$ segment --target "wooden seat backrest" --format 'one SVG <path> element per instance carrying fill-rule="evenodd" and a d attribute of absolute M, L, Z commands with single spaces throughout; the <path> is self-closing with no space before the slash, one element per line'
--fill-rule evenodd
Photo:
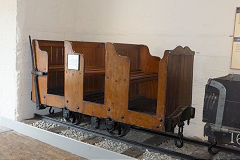
<path fill-rule="evenodd" d="M 39 48 L 44 51 L 48 52 L 48 67 L 49 71 L 48 88 L 51 89 L 57 88 L 63 91 L 64 87 L 64 41 L 56 41 L 38 40 Z M 91 73 L 101 70 L 104 72 L 105 68 L 105 43 L 95 42 L 91 42 L 71 41 L 72 48 L 75 53 L 79 53 L 84 55 L 85 68 L 89 68 L 95 70 Z M 143 60 L 144 54 L 141 54 L 141 49 L 146 47 L 142 45 L 131 44 L 113 43 L 114 47 L 119 55 L 128 57 L 130 61 L 130 71 L 138 73 L 140 71 L 141 73 L 144 64 Z M 91 78 L 85 78 L 86 86 L 86 91 L 91 91 L 95 89 L 100 89 L 104 87 L 104 78 L 98 79 Z M 94 82 L 99 80 L 99 83 Z M 97 67 L 100 70 L 96 70 Z"/>
<path fill-rule="evenodd" d="M 72 44 L 72 48 L 75 53 L 79 53 L 84 55 L 84 57 L 85 67 L 89 67 L 104 68 L 105 66 L 105 45 L 104 43 L 96 42 L 88 42 L 72 41 L 71 44 Z"/>
<path fill-rule="evenodd" d="M 104 68 L 105 66 L 105 52 L 106 54 L 105 47 L 105 43 L 95 42 L 77 42 L 73 41 L 75 42 L 71 42 L 73 50 L 77 53 L 80 53 L 84 55 L 85 65 L 85 67 L 97 67 Z M 140 55 L 140 49 L 141 45 L 129 44 L 115 43 L 113 44 L 118 54 L 122 56 L 127 56 L 130 60 L 130 67 L 131 71 L 139 71 L 141 70 Z"/>
<path fill-rule="evenodd" d="M 60 66 L 64 66 L 64 45 L 63 41 L 50 41 L 42 40 L 38 40 L 38 43 L 39 47 L 42 51 L 46 51 L 48 54 L 48 65 L 51 66 L 56 66 L 56 65 Z"/>
<path fill-rule="evenodd" d="M 53 41 L 41 40 L 37 40 L 40 50 L 45 51 L 48 53 L 48 89 L 51 90 L 57 89 L 62 95 L 64 88 L 64 42 L 62 41 Z"/>
<path fill-rule="evenodd" d="M 117 53 L 122 56 L 127 56 L 130 60 L 130 71 L 132 72 L 139 71 L 141 70 L 140 55 L 140 47 L 142 46 L 133 44 L 127 44 L 115 43 L 113 44 Z"/>
<path fill-rule="evenodd" d="M 128 44 L 114 43 L 115 50 L 119 55 L 128 57 L 130 61 L 130 71 L 132 72 L 136 72 L 153 73 L 158 73 L 159 65 L 160 58 L 158 57 L 152 56 L 149 51 L 149 49 L 148 47 L 144 45 L 134 44 Z"/>
<path fill-rule="evenodd" d="M 104 72 L 105 68 L 105 45 L 104 43 L 96 42 L 88 42 L 74 41 L 70 41 L 72 49 L 75 53 L 83 54 L 84 60 L 85 73 L 84 80 L 84 93 L 104 90 L 105 82 Z M 68 53 L 66 54 L 70 54 L 72 53 Z"/>

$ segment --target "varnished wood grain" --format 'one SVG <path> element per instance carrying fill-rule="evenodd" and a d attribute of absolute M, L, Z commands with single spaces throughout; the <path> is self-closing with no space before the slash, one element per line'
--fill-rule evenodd
<path fill-rule="evenodd" d="M 164 127 L 166 105 L 166 93 L 167 73 L 167 55 L 165 51 L 163 58 L 160 60 L 159 65 L 158 82 L 158 87 L 157 104 L 157 118 L 158 116 L 161 122 L 162 122 L 161 126 L 162 131 L 165 131 L 165 125 Z"/>
<path fill-rule="evenodd" d="M 52 106 L 60 108 L 64 108 L 65 107 L 64 103 L 65 104 L 64 102 L 65 100 L 64 96 L 55 95 L 51 94 L 47 94 L 46 99 L 46 103 L 48 106 Z"/>
<path fill-rule="evenodd" d="M 76 112 L 81 108 L 83 107 L 83 87 L 84 69 L 84 58 L 82 54 L 76 53 L 72 50 L 72 47 L 70 43 L 66 41 L 65 40 L 64 46 L 65 44 L 65 82 L 64 86 L 65 90 L 64 89 L 65 101 L 65 106 L 69 109 Z M 79 55 L 79 70 L 70 70 L 66 67 L 68 66 L 67 61 L 68 55 Z"/>
<path fill-rule="evenodd" d="M 128 110 L 128 102 L 129 86 L 130 76 L 129 78 L 130 72 L 130 60 L 126 57 L 118 55 L 115 50 L 114 45 L 110 43 L 106 43 L 106 69 L 105 90 L 105 104 L 109 109 L 108 114 L 112 119 L 116 120 L 121 119 L 121 116 L 127 116 L 126 114 Z"/>
<path fill-rule="evenodd" d="M 38 40 L 38 45 L 40 50 L 43 51 L 47 52 L 48 56 L 48 76 L 47 91 L 48 93 L 61 94 L 59 95 L 63 94 L 64 88 L 64 45 L 62 41 L 50 41 Z"/>
<path fill-rule="evenodd" d="M 105 100 L 105 104 L 109 109 L 108 113 L 108 117 L 112 118 L 112 119 L 117 121 L 122 122 L 129 124 L 157 130 L 163 130 L 164 126 L 160 120 L 163 117 L 158 117 L 155 115 L 151 115 L 134 111 L 130 111 L 128 108 L 129 99 L 128 92 L 129 94 L 130 74 L 130 66 L 131 60 L 127 56 L 123 56 L 119 55 L 115 49 L 114 45 L 110 43 L 106 43 L 106 78 L 105 82 L 106 84 L 105 93 L 106 91 Z"/>
<path fill-rule="evenodd" d="M 168 50 L 166 51 L 167 57 L 167 76 L 166 107 L 166 116 L 168 116 L 175 111 L 177 107 L 182 106 L 191 106 L 192 104 L 192 94 L 193 72 L 194 52 L 192 51 L 187 47 L 184 48 L 180 46 L 179 46 L 173 50 Z"/>
<path fill-rule="evenodd" d="M 149 48 L 147 46 L 143 45 L 139 45 L 140 49 L 140 58 L 141 70 L 145 73 L 158 73 L 159 69 L 159 64 L 160 58 L 155 56 L 152 56 L 149 51 Z"/>
<path fill-rule="evenodd" d="M 191 106 L 193 62 L 194 53 L 188 48 L 177 47 L 175 50 L 166 50 L 162 59 L 151 55 L 147 46 L 132 44 L 109 43 L 91 42 L 69 41 L 64 41 L 64 52 L 60 48 L 63 43 L 42 41 L 41 48 L 46 50 L 44 57 L 40 49 L 36 50 L 37 62 L 42 64 L 38 67 L 49 72 L 49 78 L 39 82 L 41 90 L 39 95 L 45 99 L 41 99 L 41 103 L 61 108 L 66 107 L 72 111 L 92 116 L 103 118 L 110 118 L 116 121 L 156 130 L 165 131 L 164 124 L 165 117 L 169 116 L 178 106 Z M 67 69 L 67 54 L 78 54 L 80 57 L 80 67 L 78 71 Z M 49 93 L 51 87 L 57 90 L 65 90 L 62 96 L 47 93 L 47 88 Z M 64 86 L 57 81 L 62 79 L 63 78 Z M 60 55 L 64 53 L 64 57 L 53 55 L 55 54 Z M 58 73 L 64 72 L 63 75 Z M 37 40 L 35 45 L 37 48 Z"/>
<path fill-rule="evenodd" d="M 80 160 L 85 159 L 80 157 L 79 157 L 70 153 L 57 148 L 46 144 L 28 137 L 24 136 L 12 131 L 9 132 L 1 133 L 0 134 L 0 159 L 5 160 L 57 160 Z"/>
<path fill-rule="evenodd" d="M 105 105 L 88 102 L 84 101 L 83 98 L 84 82 L 83 84 L 84 76 L 84 70 L 85 58 L 83 54 L 80 54 L 80 64 L 80 68 L 77 72 L 77 70 L 68 70 L 67 67 L 67 55 L 70 54 L 79 54 L 74 51 L 72 47 L 72 43 L 68 41 L 65 41 L 64 45 L 65 45 L 65 94 L 65 106 L 70 110 L 76 112 L 82 113 L 87 115 L 96 116 L 102 118 L 106 118 L 106 109 Z"/>
<path fill-rule="evenodd" d="M 96 90 L 104 90 L 104 85 L 105 85 L 104 81 L 105 73 L 105 48 L 104 43 L 96 42 L 90 42 L 72 41 L 68 41 L 71 45 L 73 52 L 82 54 L 84 58 L 84 78 L 83 82 L 84 88 L 83 95 Z"/>
<path fill-rule="evenodd" d="M 55 69 L 60 70 L 58 69 L 59 67 L 62 71 L 64 67 L 60 64 L 57 65 L 53 64 L 49 64 L 49 58 L 51 57 L 50 55 L 56 53 L 50 50 L 53 47 L 61 48 L 61 45 L 63 45 L 63 42 L 55 41 L 51 41 L 33 40 L 33 49 L 34 57 L 36 57 L 36 62 L 35 62 L 39 71 L 46 72 L 49 74 L 45 76 L 39 76 L 38 79 L 39 91 L 40 99 L 40 103 L 45 105 L 57 107 L 62 108 L 64 107 L 64 98 L 63 96 L 48 94 L 48 89 L 54 88 L 53 86 L 58 89 L 63 90 L 63 80 L 60 85 L 56 85 L 57 77 L 54 78 L 53 81 L 49 80 L 49 76 L 51 76 L 51 73 L 57 73 L 53 71 Z M 32 79 L 32 81 L 32 100 L 35 101 L 35 96 L 34 83 Z M 60 79 L 64 79 L 63 74 L 60 74 Z M 51 83 L 55 83 L 55 84 L 51 84 Z M 45 50 L 40 50 L 43 49 Z"/>
<path fill-rule="evenodd" d="M 130 71 L 132 72 L 141 70 L 141 68 L 140 53 L 139 55 L 140 50 L 139 45 L 131 44 L 114 43 L 113 44 L 117 53 L 122 56 L 128 57 L 131 63 L 130 64 Z"/>

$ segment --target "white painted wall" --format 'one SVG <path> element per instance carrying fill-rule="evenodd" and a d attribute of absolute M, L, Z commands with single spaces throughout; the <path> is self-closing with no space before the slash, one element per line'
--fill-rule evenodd
<path fill-rule="evenodd" d="M 17 4 L 17 0 L 0 0 L 0 116 L 2 116 L 7 117 L 11 119 L 15 119 L 15 115 L 17 104 L 17 84 L 16 61 L 16 26 Z"/>
<path fill-rule="evenodd" d="M 17 56 L 18 87 L 18 119 L 31 117 L 33 113 L 33 104 L 30 100 L 31 82 L 30 70 L 31 66 L 30 60 L 29 47 L 27 36 L 31 34 L 33 38 L 63 40 L 104 41 L 131 43 L 142 43 L 148 45 L 153 55 L 162 56 L 165 49 L 173 49 L 178 45 L 188 46 L 196 52 L 194 68 L 193 105 L 196 109 L 196 117 L 185 131 L 186 135 L 203 137 L 202 109 L 204 92 L 204 88 L 208 78 L 222 76 L 236 71 L 229 69 L 230 65 L 232 38 L 234 23 L 235 7 L 240 6 L 240 0 L 180 0 L 130 0 L 100 0 L 40 0 L 18 0 L 18 14 L 17 19 L 18 27 Z"/>
<path fill-rule="evenodd" d="M 32 88 L 31 83 L 31 60 L 29 43 L 28 36 L 31 35 L 35 39 L 63 40 L 64 40 L 67 33 L 72 32 L 75 20 L 70 18 L 75 12 L 74 6 L 77 6 L 73 0 L 40 0 L 18 0 L 17 30 L 18 37 L 17 40 L 17 61 L 18 83 L 18 98 L 17 119 L 20 120 L 32 117 L 34 112 L 36 112 L 34 103 L 31 102 L 31 92 Z"/>

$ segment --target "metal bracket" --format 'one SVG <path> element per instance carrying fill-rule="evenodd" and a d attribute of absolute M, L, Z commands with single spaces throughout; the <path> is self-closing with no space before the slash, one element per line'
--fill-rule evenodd
<path fill-rule="evenodd" d="M 47 108 L 44 105 L 40 104 L 39 92 L 38 83 L 38 76 L 42 74 L 44 74 L 38 71 L 37 70 L 36 65 L 34 64 L 37 64 L 33 62 L 35 61 L 36 63 L 36 59 L 34 59 L 33 50 L 32 41 L 30 36 L 29 35 L 30 48 L 31 52 L 32 66 L 32 73 L 34 76 L 34 85 L 36 100 L 36 108 L 39 110 Z"/>
<path fill-rule="evenodd" d="M 35 70 L 34 70 L 30 73 L 32 73 L 32 75 L 40 76 L 44 76 L 48 74 L 47 72 L 43 72 Z"/>
<path fill-rule="evenodd" d="M 63 117 L 64 118 L 67 120 L 70 118 L 70 110 L 69 110 L 65 107 L 62 109 Z"/>
<path fill-rule="evenodd" d="M 195 117 L 195 108 L 188 106 L 183 107 L 179 106 L 170 116 L 166 117 L 165 124 L 165 130 L 168 132 L 173 132 L 176 125 L 180 123 L 178 122 L 183 122 L 187 120 L 189 125 L 189 123 L 190 119 Z"/>

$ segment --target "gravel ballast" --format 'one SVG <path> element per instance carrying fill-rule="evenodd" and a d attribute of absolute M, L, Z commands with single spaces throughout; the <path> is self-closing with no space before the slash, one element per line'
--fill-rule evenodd
<path fill-rule="evenodd" d="M 32 126 L 46 130 L 48 130 L 56 127 L 59 126 L 59 125 L 51 123 L 41 120 L 36 122 L 35 121 L 32 125 L 31 123 Z"/>
<path fill-rule="evenodd" d="M 119 153 L 121 153 L 125 151 L 126 150 L 131 147 L 131 146 L 124 143 L 119 142 L 111 140 L 105 139 L 104 140 L 100 142 L 95 144 L 96 146 L 109 150 Z"/>
<path fill-rule="evenodd" d="M 36 121 L 31 124 L 32 126 L 46 130 L 53 131 L 54 133 L 55 129 L 54 128 L 59 131 L 58 134 L 74 139 L 79 141 L 83 141 L 87 143 L 89 139 L 91 144 L 91 142 L 97 142 L 92 144 L 94 144 L 94 145 L 114 152 L 121 153 L 122 153 L 132 147 L 132 146 L 121 142 L 99 137 L 93 134 L 69 128 L 68 127 L 64 128 L 59 127 L 60 125 L 55 124 L 51 123 L 41 120 L 37 121 Z M 194 152 L 198 152 L 201 154 L 200 150 L 207 154 L 207 150 L 205 151 L 204 151 L 202 146 L 199 146 L 185 143 L 183 147 L 181 148 L 176 148 L 174 140 L 169 140 L 166 142 L 164 142 L 160 145 L 159 146 L 165 149 L 171 150 L 183 153 L 190 155 L 196 153 Z M 138 158 L 138 159 L 145 160 L 178 160 L 177 158 L 161 153 L 159 153 L 147 150 L 143 151 L 144 153 L 139 157 Z M 131 130 L 124 138 L 133 140 L 135 141 L 142 142 L 152 137 L 152 135 L 148 133 L 142 133 L 135 130 Z M 237 155 L 221 152 L 219 152 L 219 153 L 212 157 L 212 159 L 216 160 L 221 159 L 240 159 L 240 156 L 235 156 Z M 92 127 L 88 124 L 87 124 L 83 126 L 88 128 Z M 101 132 L 105 132 L 106 134 L 106 131 L 99 131 Z"/>
<path fill-rule="evenodd" d="M 80 141 L 94 136 L 95 135 L 91 134 L 79 131 L 72 129 L 68 129 L 64 131 L 63 131 L 60 133 L 59 134 L 73 139 L 78 140 Z"/>
<path fill-rule="evenodd" d="M 180 160 L 173 157 L 169 156 L 165 154 L 152 152 L 147 150 L 146 150 L 144 154 L 142 155 L 140 159 L 143 160 Z"/>

